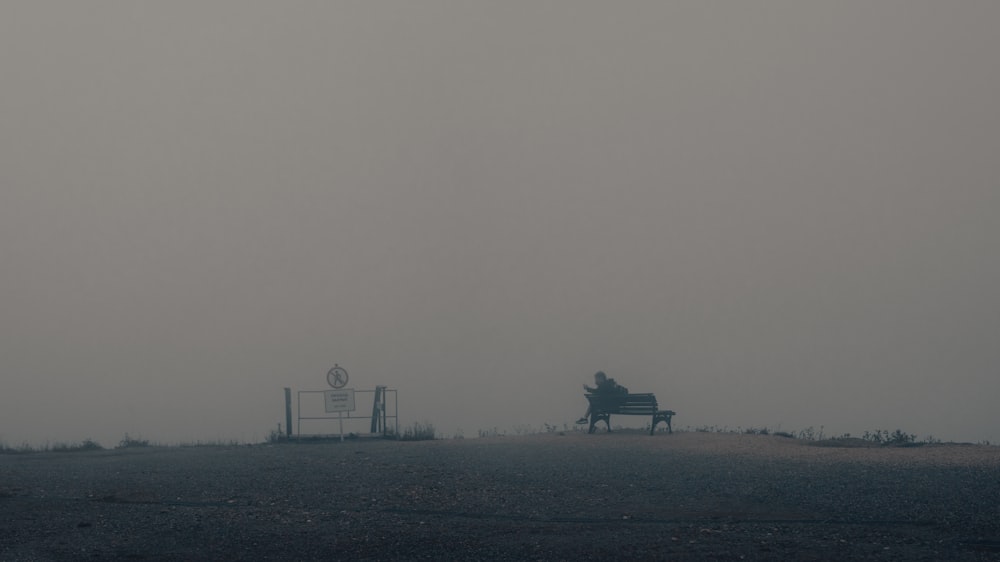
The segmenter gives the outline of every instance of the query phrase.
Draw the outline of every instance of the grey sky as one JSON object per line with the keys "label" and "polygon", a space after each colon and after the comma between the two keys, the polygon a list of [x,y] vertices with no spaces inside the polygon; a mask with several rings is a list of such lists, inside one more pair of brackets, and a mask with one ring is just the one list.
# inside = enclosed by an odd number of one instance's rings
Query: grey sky
{"label": "grey sky", "polygon": [[402,422],[430,421],[443,433],[573,421],[586,406],[579,387],[601,368],[634,391],[650,391],[678,412],[677,425],[820,427],[836,433],[895,428],[946,439],[999,441],[1000,227],[1000,3],[926,1],[873,2],[9,2],[0,9],[0,318],[0,440],[10,444],[95,438],[110,445],[125,432],[163,441],[261,438],[283,418],[281,389],[318,390],[335,361],[349,369],[355,388],[398,387]]}

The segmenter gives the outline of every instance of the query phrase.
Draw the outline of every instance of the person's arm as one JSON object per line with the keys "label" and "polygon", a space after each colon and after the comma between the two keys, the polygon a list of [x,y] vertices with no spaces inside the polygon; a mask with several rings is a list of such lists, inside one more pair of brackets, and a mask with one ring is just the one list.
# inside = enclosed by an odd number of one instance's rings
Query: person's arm
{"label": "person's arm", "polygon": [[597,389],[584,384],[583,387],[588,393],[593,393],[597,392]]}

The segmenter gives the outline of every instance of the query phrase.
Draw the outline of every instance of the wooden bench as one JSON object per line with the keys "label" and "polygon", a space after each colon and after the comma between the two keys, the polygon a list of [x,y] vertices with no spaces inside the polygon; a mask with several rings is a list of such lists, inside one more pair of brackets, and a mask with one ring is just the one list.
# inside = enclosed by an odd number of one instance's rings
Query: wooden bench
{"label": "wooden bench", "polygon": [[609,432],[611,431],[610,422],[610,415],[648,415],[652,416],[650,435],[653,435],[659,422],[665,422],[669,433],[672,433],[671,419],[675,412],[671,410],[659,410],[655,395],[651,393],[629,394],[597,394],[589,393],[584,395],[590,404],[589,433],[594,433],[598,421],[604,421]]}

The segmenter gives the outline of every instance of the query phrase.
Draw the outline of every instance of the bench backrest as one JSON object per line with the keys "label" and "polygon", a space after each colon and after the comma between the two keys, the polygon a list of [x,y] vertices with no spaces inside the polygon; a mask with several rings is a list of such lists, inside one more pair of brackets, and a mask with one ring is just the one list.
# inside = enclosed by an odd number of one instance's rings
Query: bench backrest
{"label": "bench backrest", "polygon": [[638,394],[622,394],[618,395],[608,394],[585,394],[592,408],[602,412],[624,414],[651,414],[657,411],[658,405],[654,393],[642,393]]}

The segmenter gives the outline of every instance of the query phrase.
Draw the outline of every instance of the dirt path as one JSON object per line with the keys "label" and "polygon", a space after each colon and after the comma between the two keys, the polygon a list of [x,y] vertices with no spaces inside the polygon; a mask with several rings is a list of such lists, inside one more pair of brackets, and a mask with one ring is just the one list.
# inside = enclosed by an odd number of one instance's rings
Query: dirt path
{"label": "dirt path", "polygon": [[551,560],[605,559],[738,560],[1000,560],[1000,447],[947,445],[892,449],[820,447],[772,436],[683,433],[664,435],[571,433],[485,439],[396,442],[376,440],[239,447],[147,448],[79,453],[44,453],[0,456],[0,560],[123,559],[182,560],[426,559]]}

